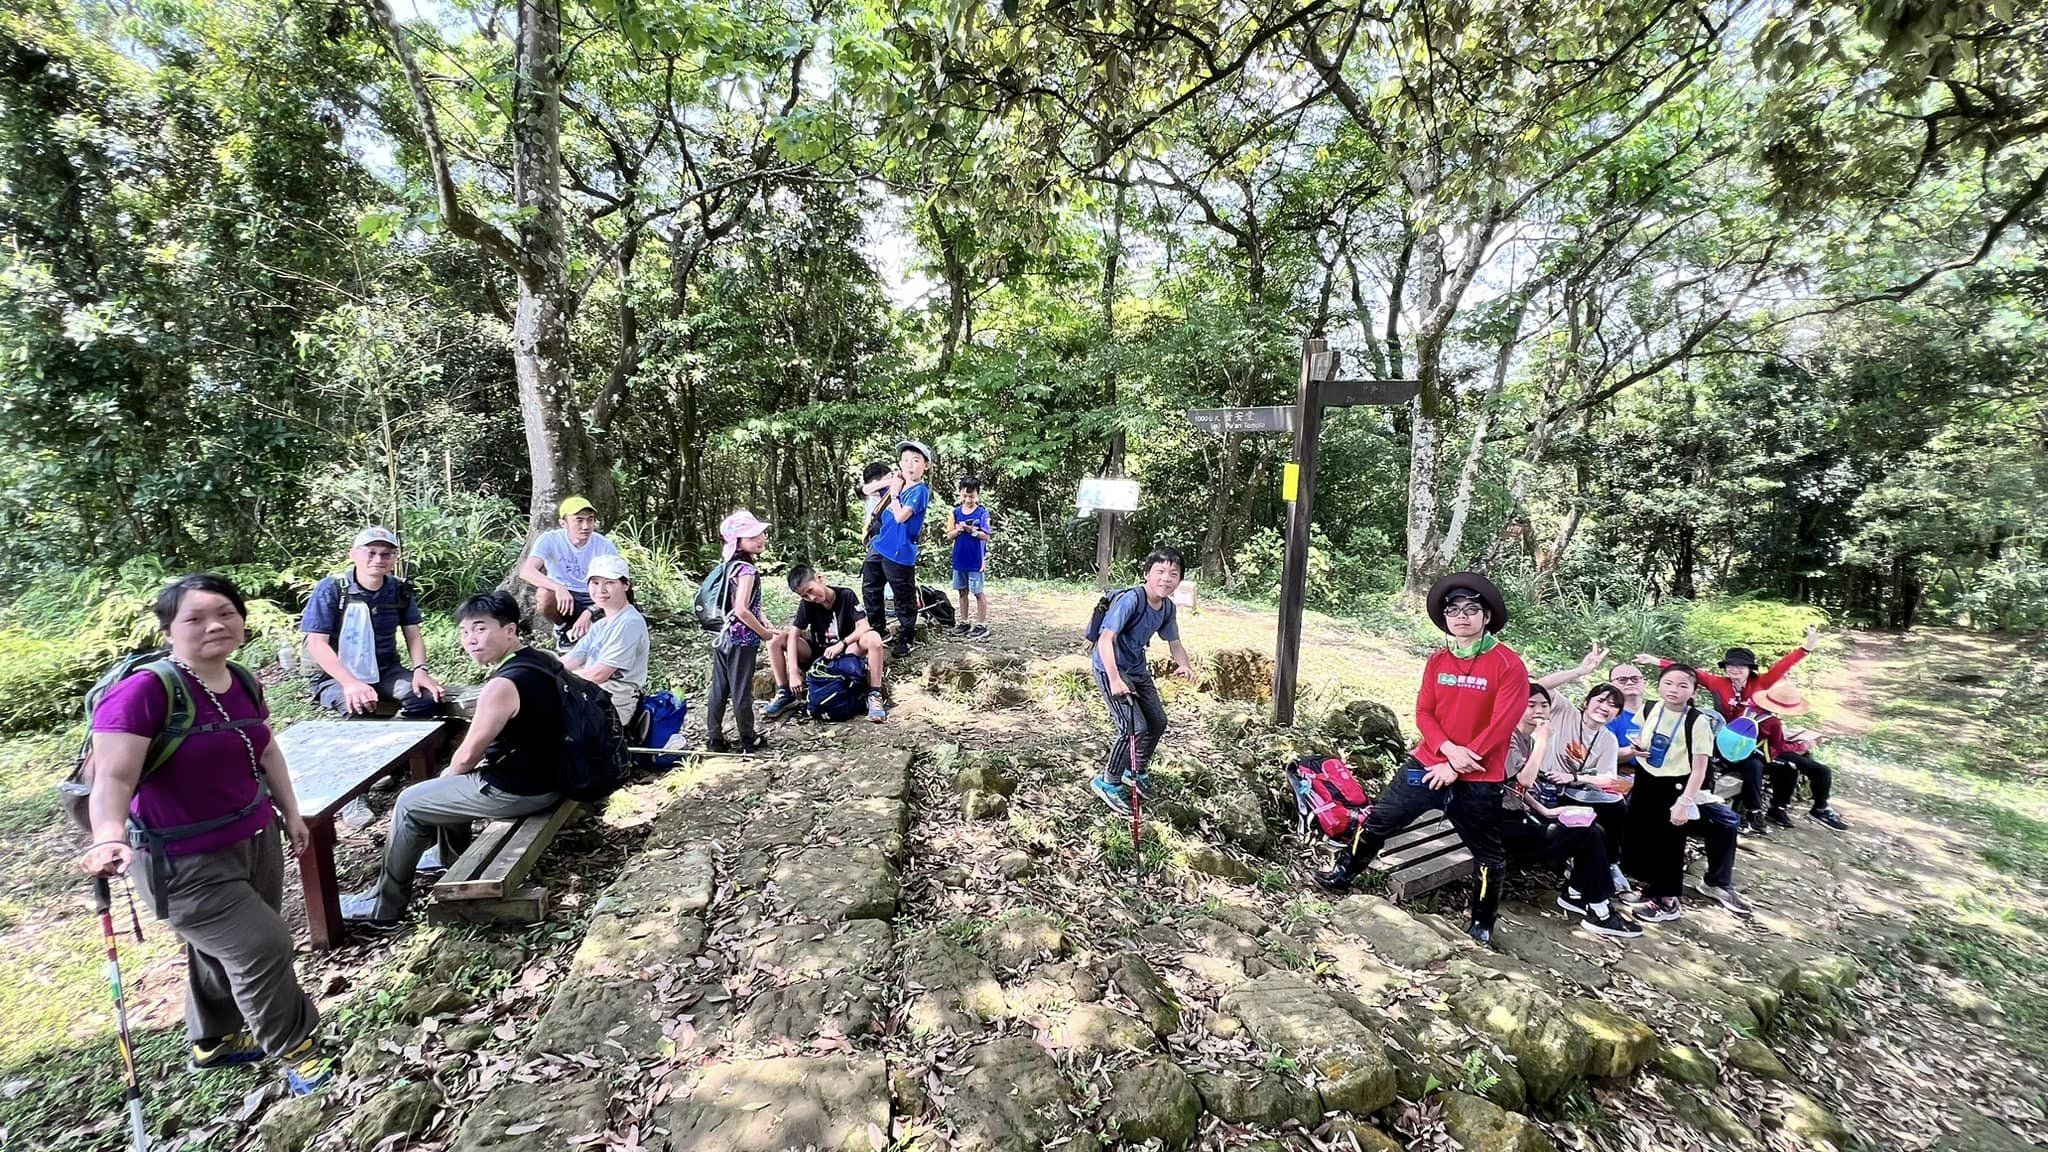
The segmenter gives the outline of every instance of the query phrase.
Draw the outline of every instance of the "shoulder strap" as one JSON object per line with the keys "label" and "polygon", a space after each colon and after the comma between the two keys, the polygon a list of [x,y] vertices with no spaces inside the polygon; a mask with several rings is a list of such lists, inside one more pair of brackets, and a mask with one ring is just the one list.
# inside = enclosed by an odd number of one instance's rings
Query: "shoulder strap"
{"label": "shoulder strap", "polygon": [[150,742],[145,757],[142,775],[146,777],[156,771],[173,756],[192,729],[196,718],[196,705],[179,669],[167,657],[147,662],[142,668],[155,676],[166,692],[167,706],[164,724]]}

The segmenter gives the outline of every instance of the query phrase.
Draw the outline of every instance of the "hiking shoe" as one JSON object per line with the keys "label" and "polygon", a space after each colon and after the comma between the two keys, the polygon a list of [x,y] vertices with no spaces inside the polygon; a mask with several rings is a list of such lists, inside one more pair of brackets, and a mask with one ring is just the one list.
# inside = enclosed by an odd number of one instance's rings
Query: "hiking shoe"
{"label": "hiking shoe", "polygon": [[1581,915],[1589,915],[1588,903],[1579,892],[1569,887],[1560,892],[1556,902],[1558,907],[1566,911]]}
{"label": "hiking shoe", "polygon": [[797,700],[787,688],[778,688],[774,696],[765,706],[762,713],[764,719],[777,719],[797,704]]}
{"label": "hiking shoe", "polygon": [[889,649],[890,656],[895,659],[907,658],[911,653],[912,647],[909,642],[899,639]]}
{"label": "hiking shoe", "polygon": [[867,701],[867,716],[873,722],[879,723],[886,720],[888,715],[881,691],[874,691],[869,694]]}
{"label": "hiking shoe", "polygon": [[1641,926],[1624,915],[1610,904],[1607,916],[1597,916],[1589,908],[1583,921],[1583,927],[1596,934],[1625,939],[1640,937],[1643,933]]}
{"label": "hiking shoe", "polygon": [[731,744],[721,736],[706,741],[704,750],[709,753],[719,755],[730,754],[733,750]]}
{"label": "hiking shoe", "polygon": [[1476,943],[1482,947],[1491,949],[1493,929],[1474,920],[1467,928],[1467,935]]}
{"label": "hiking shoe", "polygon": [[971,626],[966,623],[957,623],[948,630],[948,634],[957,637],[967,637],[971,631]]}
{"label": "hiking shoe", "polygon": [[1674,921],[1682,917],[1682,907],[1677,897],[1648,900],[1634,909],[1635,917],[1638,921],[1652,923]]}
{"label": "hiking shoe", "polygon": [[1317,886],[1327,891],[1340,894],[1348,892],[1351,880],[1349,874],[1336,868],[1328,871],[1313,873],[1312,878]]}
{"label": "hiking shoe", "polygon": [[401,925],[400,918],[381,918],[377,916],[378,897],[375,891],[343,895],[339,901],[341,915],[346,926],[360,932],[386,934],[396,931]]}
{"label": "hiking shoe", "polygon": [[743,754],[751,754],[763,752],[768,746],[767,736],[757,733],[750,738],[742,740],[738,746],[738,751]]}
{"label": "hiking shoe", "polygon": [[1155,786],[1149,772],[1140,772],[1128,777],[1127,782],[1140,798],[1148,800],[1155,796]]}
{"label": "hiking shoe", "polygon": [[1749,916],[1753,914],[1753,910],[1746,900],[1730,887],[1706,885],[1702,884],[1695,889],[1702,894],[1717,901],[1725,908],[1731,912],[1741,916]]}
{"label": "hiking shoe", "polygon": [[290,1096],[299,1097],[311,1095],[329,1086],[334,1078],[334,1064],[318,1048],[310,1037],[283,1057],[285,1076]]}
{"label": "hiking shoe", "polygon": [[1741,831],[1743,835],[1768,836],[1768,829],[1762,813],[1758,811],[1751,811],[1744,816]]}
{"label": "hiking shoe", "polygon": [[1784,828],[1794,828],[1795,824],[1788,811],[1783,806],[1771,807],[1766,815],[1767,822]]}
{"label": "hiking shoe", "polygon": [[1119,815],[1128,815],[1130,808],[1129,796],[1124,786],[1120,783],[1110,781],[1106,777],[1098,776],[1091,783],[1090,788],[1111,810]]}
{"label": "hiking shoe", "polygon": [[1811,810],[1809,816],[1814,820],[1839,831],[1845,831],[1850,827],[1845,820],[1830,807]]}
{"label": "hiking shoe", "polygon": [[987,623],[977,623],[969,630],[968,637],[975,640],[986,640],[991,638],[991,631]]}
{"label": "hiking shoe", "polygon": [[210,1043],[203,1041],[192,1043],[187,1067],[195,1072],[245,1065],[262,1060],[266,1055],[265,1049],[245,1030],[239,1030]]}

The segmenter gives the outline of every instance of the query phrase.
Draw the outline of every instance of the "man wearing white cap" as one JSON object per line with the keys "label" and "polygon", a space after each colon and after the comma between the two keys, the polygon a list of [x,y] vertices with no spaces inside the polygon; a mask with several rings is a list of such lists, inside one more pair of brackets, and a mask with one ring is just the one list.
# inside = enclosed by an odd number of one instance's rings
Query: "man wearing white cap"
{"label": "man wearing white cap", "polygon": [[574,494],[562,501],[558,508],[559,526],[538,537],[522,562],[518,577],[536,589],[536,610],[556,627],[557,640],[565,646],[581,639],[595,620],[588,580],[591,563],[600,556],[619,556],[616,545],[596,530],[597,514],[590,500]]}
{"label": "man wearing white cap", "polygon": [[[444,690],[428,669],[418,599],[411,585],[393,574],[399,553],[399,538],[387,528],[372,525],[357,533],[350,551],[350,571],[321,579],[308,599],[300,625],[307,657],[318,669],[310,689],[321,707],[351,716],[377,713],[381,702],[395,702],[406,717],[430,716],[438,711]],[[406,658],[401,658],[397,639],[402,632]]]}

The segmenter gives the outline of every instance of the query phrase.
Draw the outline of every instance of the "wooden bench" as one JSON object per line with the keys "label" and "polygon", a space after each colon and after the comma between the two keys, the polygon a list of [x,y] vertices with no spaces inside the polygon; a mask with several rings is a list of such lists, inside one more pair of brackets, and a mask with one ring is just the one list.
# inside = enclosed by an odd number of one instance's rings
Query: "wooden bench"
{"label": "wooden bench", "polygon": [[490,822],[433,887],[429,918],[438,921],[537,923],[546,917],[548,890],[524,882],[555,835],[581,811],[580,803],[566,800],[551,809],[523,817]]}
{"label": "wooden bench", "polygon": [[[1387,897],[1397,901],[1428,893],[1471,874],[1472,856],[1442,811],[1432,811],[1389,840],[1370,865],[1372,871],[1388,872]],[[1740,792],[1741,780],[1733,776],[1723,776],[1711,784],[1709,790],[1718,800],[1727,801]]]}

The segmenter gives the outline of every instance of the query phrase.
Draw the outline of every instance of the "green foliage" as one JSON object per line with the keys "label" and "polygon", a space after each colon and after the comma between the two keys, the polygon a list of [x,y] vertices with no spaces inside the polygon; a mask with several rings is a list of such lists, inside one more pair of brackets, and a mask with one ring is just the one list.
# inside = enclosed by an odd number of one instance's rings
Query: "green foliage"
{"label": "green foliage", "polygon": [[1681,647],[1672,655],[1705,666],[1715,665],[1728,647],[1748,646],[1766,663],[1802,644],[1807,627],[1821,627],[1827,623],[1824,614],[1813,608],[1744,596],[1689,604],[1676,638]]}

